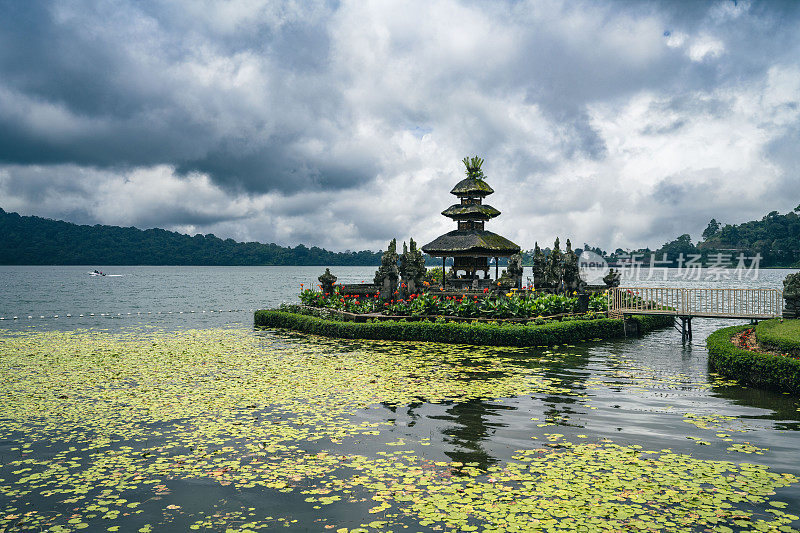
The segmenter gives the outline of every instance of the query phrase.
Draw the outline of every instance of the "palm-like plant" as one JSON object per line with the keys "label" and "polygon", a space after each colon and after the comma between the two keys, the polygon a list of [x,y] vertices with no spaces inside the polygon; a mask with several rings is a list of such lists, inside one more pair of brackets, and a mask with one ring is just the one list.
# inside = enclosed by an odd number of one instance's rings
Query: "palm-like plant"
{"label": "palm-like plant", "polygon": [[471,158],[465,157],[462,161],[465,165],[468,177],[476,179],[482,179],[485,177],[481,169],[484,159],[477,156]]}

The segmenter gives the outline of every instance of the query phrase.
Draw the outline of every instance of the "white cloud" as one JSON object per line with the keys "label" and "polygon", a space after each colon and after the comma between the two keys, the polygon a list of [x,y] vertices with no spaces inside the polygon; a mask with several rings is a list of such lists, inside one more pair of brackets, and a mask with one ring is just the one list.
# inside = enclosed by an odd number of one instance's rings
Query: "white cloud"
{"label": "white cloud", "polygon": [[666,39],[666,43],[668,47],[675,48],[680,48],[686,43],[688,39],[688,35],[682,32],[671,32],[667,35],[665,35]]}
{"label": "white cloud", "polygon": [[687,52],[692,61],[699,62],[708,59],[714,59],[720,57],[725,51],[725,47],[722,41],[711,36],[704,34],[692,39]]}

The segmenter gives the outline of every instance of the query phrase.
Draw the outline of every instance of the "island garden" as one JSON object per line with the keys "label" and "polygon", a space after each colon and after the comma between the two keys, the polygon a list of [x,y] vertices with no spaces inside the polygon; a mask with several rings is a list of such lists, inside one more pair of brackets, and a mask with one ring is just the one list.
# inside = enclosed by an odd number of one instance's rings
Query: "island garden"
{"label": "island garden", "polygon": [[[483,159],[476,157],[463,159],[467,176],[450,190],[460,201],[441,212],[458,223],[456,228],[418,249],[414,239],[398,255],[396,239],[390,242],[372,283],[336,285],[337,278],[327,268],[316,289],[301,287],[300,304],[285,304],[276,310],[260,310],[255,313],[255,326],[283,327],[305,332],[338,337],[395,340],[427,340],[452,343],[525,346],[555,344],[580,340],[623,336],[630,330],[641,332],[672,323],[672,318],[663,316],[630,318],[627,328],[624,319],[609,318],[606,289],[619,284],[619,273],[609,271],[602,286],[589,286],[580,276],[577,257],[568,238],[563,253],[557,237],[552,251],[545,257],[536,242],[535,247],[532,284],[524,284],[520,247],[506,238],[485,229],[485,223],[501,212],[482,201],[494,192],[482,170]],[[426,270],[422,252],[442,259],[442,269]],[[500,275],[499,258],[508,258],[507,266]],[[489,258],[494,260],[495,277],[490,277]],[[447,271],[446,258],[453,258],[452,267]]]}
{"label": "island garden", "polygon": [[[485,228],[485,224],[501,212],[483,201],[494,192],[482,170],[481,157],[463,158],[467,176],[450,190],[460,201],[441,212],[456,222],[457,228],[419,248],[412,238],[399,254],[395,238],[388,245],[372,283],[336,285],[337,277],[328,269],[320,276],[317,288],[301,288],[298,304],[284,304],[278,309],[256,311],[254,321],[257,327],[277,327],[330,337],[385,340],[431,341],[447,343],[504,346],[545,346],[582,340],[615,338],[673,324],[673,315],[610,317],[607,290],[620,284],[620,273],[610,269],[602,286],[590,286],[581,279],[577,257],[568,238],[563,253],[558,238],[546,257],[536,242],[533,257],[533,280],[525,285],[519,245]],[[800,393],[800,330],[795,319],[800,315],[800,274],[793,274],[784,281],[785,319],[765,321],[755,326],[735,326],[717,331],[707,339],[710,366],[720,373],[757,387]],[[422,252],[442,259],[442,268],[427,270]],[[501,276],[498,259],[509,258]],[[494,278],[490,277],[490,257],[494,263]],[[448,272],[447,258],[454,259]]]}

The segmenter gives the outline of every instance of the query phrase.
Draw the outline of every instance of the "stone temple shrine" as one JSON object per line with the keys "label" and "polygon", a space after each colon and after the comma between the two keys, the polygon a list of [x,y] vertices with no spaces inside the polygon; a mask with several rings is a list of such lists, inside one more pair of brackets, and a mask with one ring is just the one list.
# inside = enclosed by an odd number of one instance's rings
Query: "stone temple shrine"
{"label": "stone temple shrine", "polygon": [[498,278],[498,258],[509,257],[520,252],[520,246],[495,233],[485,230],[484,226],[487,221],[499,215],[500,211],[489,205],[483,203],[483,199],[494,191],[485,180],[481,167],[484,160],[477,157],[463,159],[468,177],[455,185],[450,193],[458,197],[460,202],[445,209],[441,214],[456,221],[457,229],[440,236],[431,242],[421,247],[424,252],[434,257],[441,257],[444,271],[446,258],[453,257],[454,285],[466,285],[483,286],[482,280],[489,280],[489,258],[494,258],[495,270],[495,278]]}

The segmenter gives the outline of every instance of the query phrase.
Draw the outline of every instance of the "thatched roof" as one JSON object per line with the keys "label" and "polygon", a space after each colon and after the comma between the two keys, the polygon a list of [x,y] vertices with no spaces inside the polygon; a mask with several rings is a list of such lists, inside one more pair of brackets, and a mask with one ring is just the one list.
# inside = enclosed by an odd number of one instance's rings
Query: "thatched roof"
{"label": "thatched roof", "polygon": [[436,257],[469,256],[501,257],[510,256],[520,252],[520,247],[506,238],[486,230],[454,230],[439,237],[422,247],[423,252]]}
{"label": "thatched roof", "polygon": [[500,211],[489,205],[485,204],[474,204],[470,205],[456,204],[444,210],[441,214],[455,220],[488,220],[499,215]]}
{"label": "thatched roof", "polygon": [[473,196],[480,196],[484,197],[493,193],[494,191],[484,180],[473,178],[466,178],[455,185],[453,189],[450,192],[455,195],[460,196],[464,196],[468,195]]}

